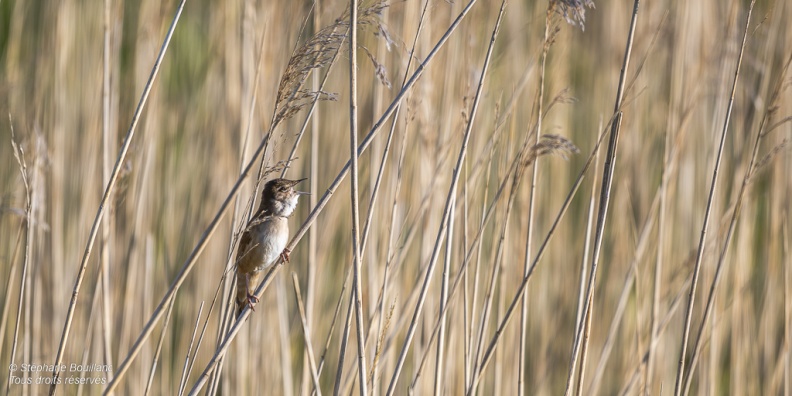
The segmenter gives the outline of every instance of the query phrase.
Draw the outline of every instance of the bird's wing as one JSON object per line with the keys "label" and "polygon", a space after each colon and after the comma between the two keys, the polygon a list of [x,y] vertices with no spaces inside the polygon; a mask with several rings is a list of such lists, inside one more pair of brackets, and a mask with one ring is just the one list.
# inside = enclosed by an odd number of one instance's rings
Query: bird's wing
{"label": "bird's wing", "polygon": [[248,260],[245,260],[246,256],[255,248],[251,234],[251,229],[260,224],[274,217],[265,211],[259,213],[259,215],[250,220],[245,231],[240,239],[236,260],[236,263],[238,267],[242,266],[243,272],[247,272],[251,270],[248,266],[244,264]]}
{"label": "bird's wing", "polygon": [[237,267],[242,263],[244,257],[252,248],[251,244],[252,240],[249,230],[249,226],[244,233],[243,233],[238,246],[238,250],[236,260]]}

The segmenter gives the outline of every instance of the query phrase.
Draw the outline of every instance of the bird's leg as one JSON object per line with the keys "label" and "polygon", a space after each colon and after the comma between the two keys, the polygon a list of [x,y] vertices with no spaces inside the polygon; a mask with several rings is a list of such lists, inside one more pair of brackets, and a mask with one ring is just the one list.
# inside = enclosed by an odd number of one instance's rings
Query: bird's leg
{"label": "bird's leg", "polygon": [[291,253],[290,249],[286,248],[284,248],[284,249],[280,255],[284,262],[288,263],[290,259],[290,253]]}
{"label": "bird's leg", "polygon": [[250,293],[250,274],[246,274],[245,277],[246,288],[247,294],[247,302],[251,309],[251,310],[255,311],[254,306],[259,302],[259,298],[254,295]]}

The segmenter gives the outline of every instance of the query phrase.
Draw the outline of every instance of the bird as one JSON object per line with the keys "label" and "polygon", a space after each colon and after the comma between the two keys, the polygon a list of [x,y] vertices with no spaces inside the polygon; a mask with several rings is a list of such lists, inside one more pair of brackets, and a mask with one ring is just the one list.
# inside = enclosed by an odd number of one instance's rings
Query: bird
{"label": "bird", "polygon": [[236,259],[237,285],[236,299],[237,317],[242,312],[246,305],[250,306],[252,310],[259,300],[253,293],[262,271],[272,266],[281,258],[288,263],[290,251],[286,247],[289,235],[288,224],[288,218],[295,211],[300,195],[309,195],[309,193],[295,190],[294,186],[306,179],[294,180],[279,178],[268,181],[262,189],[260,205],[255,214],[248,223],[239,243]]}

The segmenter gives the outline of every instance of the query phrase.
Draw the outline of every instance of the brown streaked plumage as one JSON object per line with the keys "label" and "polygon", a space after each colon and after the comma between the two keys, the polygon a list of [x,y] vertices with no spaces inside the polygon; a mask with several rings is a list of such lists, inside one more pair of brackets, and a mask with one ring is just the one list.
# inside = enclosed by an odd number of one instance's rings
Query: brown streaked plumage
{"label": "brown streaked plumage", "polygon": [[278,258],[282,257],[285,261],[289,261],[289,250],[285,248],[288,241],[289,232],[287,219],[293,212],[296,207],[299,196],[307,193],[295,190],[294,186],[305,179],[296,180],[274,179],[266,183],[262,191],[259,209],[248,224],[240,240],[236,259],[237,271],[237,285],[236,304],[238,316],[247,304],[253,309],[258,300],[253,294],[263,270],[268,268],[277,262]]}

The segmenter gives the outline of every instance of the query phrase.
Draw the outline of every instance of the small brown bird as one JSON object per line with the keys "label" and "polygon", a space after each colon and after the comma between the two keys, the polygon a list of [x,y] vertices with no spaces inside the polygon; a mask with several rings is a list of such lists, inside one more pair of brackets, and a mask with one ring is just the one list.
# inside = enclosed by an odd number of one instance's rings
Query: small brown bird
{"label": "small brown bird", "polygon": [[250,221],[240,240],[236,261],[237,269],[237,292],[236,297],[237,317],[248,303],[252,310],[259,299],[252,293],[257,285],[262,271],[275,264],[279,257],[288,263],[290,251],[285,248],[289,238],[288,222],[287,218],[292,214],[296,207],[300,195],[307,195],[308,193],[294,190],[294,186],[305,179],[296,180],[274,179],[266,183],[263,189],[259,208],[254,216]]}

